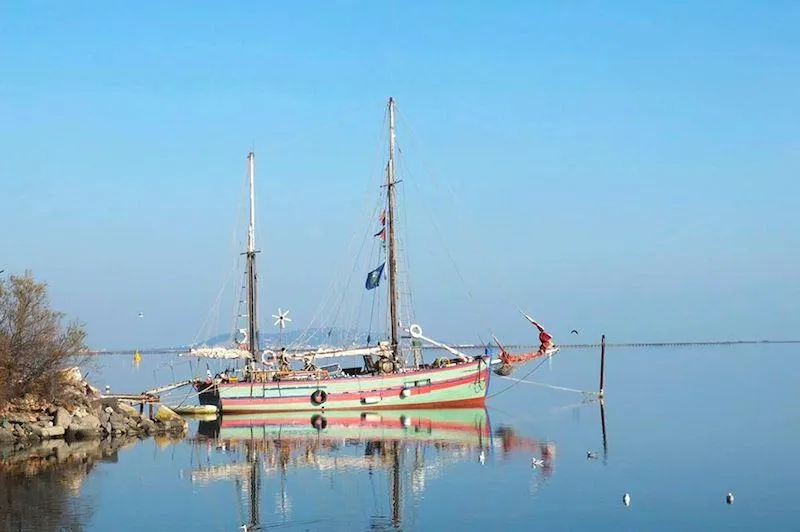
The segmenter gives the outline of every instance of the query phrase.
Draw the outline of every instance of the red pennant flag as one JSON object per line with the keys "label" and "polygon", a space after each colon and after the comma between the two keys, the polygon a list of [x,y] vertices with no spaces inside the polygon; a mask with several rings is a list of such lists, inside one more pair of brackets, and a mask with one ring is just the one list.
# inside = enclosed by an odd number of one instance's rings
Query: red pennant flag
{"label": "red pennant flag", "polygon": [[372,236],[377,237],[381,239],[381,240],[385,240],[386,233],[385,235],[386,230],[384,227],[382,230]]}
{"label": "red pennant flag", "polygon": [[380,222],[382,226],[384,226],[386,221],[386,212],[384,208],[380,216]]}

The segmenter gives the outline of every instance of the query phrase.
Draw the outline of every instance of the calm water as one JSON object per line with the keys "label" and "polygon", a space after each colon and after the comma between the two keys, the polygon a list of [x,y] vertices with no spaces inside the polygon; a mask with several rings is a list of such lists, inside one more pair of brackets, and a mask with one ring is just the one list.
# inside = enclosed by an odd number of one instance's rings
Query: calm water
{"label": "calm water", "polygon": [[[506,530],[580,530],[800,530],[793,513],[800,460],[800,433],[795,389],[800,345],[774,345],[676,349],[611,349],[607,358],[605,414],[608,454],[604,453],[599,404],[577,393],[540,387],[493,377],[487,411],[417,412],[340,417],[329,413],[325,430],[314,430],[309,416],[227,420],[223,426],[193,421],[188,439],[176,442],[144,440],[69,473],[50,473],[23,480],[18,476],[0,478],[0,530],[238,530],[243,523],[258,522],[261,529],[316,530],[426,530],[499,528]],[[89,376],[94,383],[122,392],[137,391],[173,378],[164,355],[151,355],[134,369],[129,356],[105,356],[102,371]],[[598,352],[568,349],[527,379],[580,389],[597,389]],[[25,497],[47,520],[10,502]],[[176,379],[186,375],[184,360],[174,366]],[[632,496],[630,508],[620,502],[626,491]],[[724,503],[729,490],[735,494],[734,505]],[[597,459],[586,459],[589,449],[597,453]],[[532,458],[543,461],[533,468]]]}

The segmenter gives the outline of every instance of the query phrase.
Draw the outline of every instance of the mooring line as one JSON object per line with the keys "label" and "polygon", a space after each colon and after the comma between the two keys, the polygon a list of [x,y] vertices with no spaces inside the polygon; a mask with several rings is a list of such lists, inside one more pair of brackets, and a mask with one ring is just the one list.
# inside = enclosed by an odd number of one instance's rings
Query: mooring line
{"label": "mooring line", "polygon": [[534,381],[530,381],[522,379],[519,379],[507,376],[499,376],[502,378],[517,382],[522,383],[530,384],[553,389],[585,394],[593,395],[597,395],[597,392],[591,391],[587,391],[571,388],[547,384]]}

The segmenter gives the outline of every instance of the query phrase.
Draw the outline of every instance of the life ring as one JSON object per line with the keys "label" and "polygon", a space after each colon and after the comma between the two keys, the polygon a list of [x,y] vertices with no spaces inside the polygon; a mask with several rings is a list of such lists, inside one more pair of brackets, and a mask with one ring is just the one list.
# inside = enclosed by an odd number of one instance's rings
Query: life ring
{"label": "life ring", "polygon": [[327,421],[325,417],[319,414],[316,414],[311,417],[311,424],[315,429],[320,430],[324,430],[327,426]]}
{"label": "life ring", "polygon": [[422,327],[417,324],[412,324],[409,328],[409,334],[414,338],[420,338],[422,335]]}
{"label": "life ring", "polygon": [[318,405],[324,404],[327,400],[327,394],[324,390],[318,389],[311,394],[310,399],[313,405]]}
{"label": "life ring", "polygon": [[[269,350],[265,350],[262,354],[261,360],[262,364],[266,366],[272,364],[274,360],[275,354],[273,351]],[[269,356],[272,360],[268,361],[267,356],[268,354]]]}

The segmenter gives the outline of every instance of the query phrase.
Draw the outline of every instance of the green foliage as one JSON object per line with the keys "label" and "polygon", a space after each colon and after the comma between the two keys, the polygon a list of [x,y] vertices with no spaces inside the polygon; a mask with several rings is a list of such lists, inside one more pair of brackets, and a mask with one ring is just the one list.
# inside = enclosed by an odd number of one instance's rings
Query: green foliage
{"label": "green foliage", "polygon": [[76,322],[63,327],[64,314],[51,309],[47,293],[47,285],[34,279],[29,271],[21,276],[11,276],[7,279],[0,279],[0,401],[10,401],[31,394],[50,400],[58,400],[65,381],[64,370],[71,366],[78,365],[85,361],[84,350],[85,333],[81,324]]}

